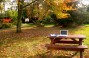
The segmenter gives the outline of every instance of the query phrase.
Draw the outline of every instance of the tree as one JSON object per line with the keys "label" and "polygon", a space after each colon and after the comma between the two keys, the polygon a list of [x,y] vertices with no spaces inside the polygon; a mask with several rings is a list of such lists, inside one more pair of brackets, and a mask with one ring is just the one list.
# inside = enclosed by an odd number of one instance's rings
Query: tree
{"label": "tree", "polygon": [[24,0],[18,0],[18,14],[17,27],[17,31],[15,32],[20,33],[21,31],[21,21],[23,9],[36,1],[37,0],[35,0],[32,2],[26,5],[24,5]]}
{"label": "tree", "polygon": [[[26,4],[28,5],[23,5],[24,1],[22,0],[18,0],[18,17],[17,28],[17,32],[21,32],[21,17],[23,9],[22,11],[22,9],[26,8],[25,11],[26,9],[27,17],[28,17],[36,24],[41,25],[39,24],[43,22],[39,22],[41,21],[48,15],[51,13],[53,13],[53,16],[57,18],[53,20],[57,21],[56,22],[57,24],[60,20],[61,19],[68,19],[68,18],[71,20],[67,20],[71,22],[72,21],[76,19],[78,17],[74,18],[73,16],[75,16],[71,14],[71,11],[74,13],[76,14],[77,13],[78,15],[79,15],[76,10],[78,9],[77,6],[78,0],[51,0],[53,1],[49,0],[32,0],[28,2],[31,2]],[[66,26],[67,24],[68,23],[70,22],[65,23],[67,22],[66,21],[64,21]],[[76,11],[77,12],[75,13],[74,11]]]}
{"label": "tree", "polygon": [[[82,3],[83,0],[80,0],[80,1],[75,3],[75,5],[77,5],[77,7],[76,8],[78,9],[74,10],[71,10],[67,12],[69,13],[71,18],[73,19],[73,22],[72,25],[73,23],[78,26],[79,25],[81,25],[85,23],[88,23],[89,21],[88,16],[89,18],[89,12],[88,14],[87,9],[88,5],[87,4],[83,4],[83,1]],[[77,3],[79,4],[78,6]],[[87,2],[88,2],[88,1],[87,0]],[[81,2],[81,3],[80,4],[80,2]]]}
{"label": "tree", "polygon": [[[77,0],[76,1],[75,0],[61,0],[59,1],[59,0],[53,0],[53,1],[50,0],[50,1],[47,1],[48,4],[49,4],[50,7],[50,9],[52,11],[53,14],[51,16],[53,18],[55,25],[70,25],[68,24],[70,22],[73,20],[70,17],[71,17],[71,14],[70,13],[68,13],[68,11],[74,11],[77,10],[77,7],[76,7],[77,6],[77,3],[78,1]],[[50,1],[51,1],[51,2]],[[70,19],[69,18],[70,18]],[[67,21],[68,20],[68,21]]]}
{"label": "tree", "polygon": [[[43,26],[42,21],[49,13],[50,12],[48,8],[49,8],[46,2],[47,1],[41,0],[35,0],[37,1],[27,7],[26,8],[27,17],[31,18],[29,19],[32,20],[35,25],[39,26]],[[32,1],[33,1],[34,0],[32,0]]]}
{"label": "tree", "polygon": [[3,0],[0,0],[0,28],[2,28],[2,20],[3,16],[2,15],[3,5],[2,4]]}
{"label": "tree", "polygon": [[21,19],[23,7],[24,0],[18,0],[18,14],[17,27],[17,33],[20,33],[21,31]]}

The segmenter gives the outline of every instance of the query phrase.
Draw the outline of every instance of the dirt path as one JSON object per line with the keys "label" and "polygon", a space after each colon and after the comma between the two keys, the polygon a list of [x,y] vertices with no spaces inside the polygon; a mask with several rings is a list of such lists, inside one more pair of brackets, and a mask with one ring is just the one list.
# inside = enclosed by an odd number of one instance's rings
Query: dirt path
{"label": "dirt path", "polygon": [[4,39],[5,38],[18,38],[31,37],[42,36],[46,36],[50,34],[51,33],[59,33],[59,28],[57,27],[39,27],[41,28],[34,27],[36,28],[23,29],[22,28],[22,33],[16,33],[16,30],[11,29],[7,29],[0,31],[0,38]]}

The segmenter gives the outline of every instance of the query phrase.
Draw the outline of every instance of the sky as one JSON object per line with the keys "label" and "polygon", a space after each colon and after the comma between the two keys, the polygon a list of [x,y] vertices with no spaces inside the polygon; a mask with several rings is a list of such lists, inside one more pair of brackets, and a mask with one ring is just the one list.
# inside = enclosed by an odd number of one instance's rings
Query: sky
{"label": "sky", "polygon": [[89,5],[89,0],[82,0],[81,2],[85,5]]}

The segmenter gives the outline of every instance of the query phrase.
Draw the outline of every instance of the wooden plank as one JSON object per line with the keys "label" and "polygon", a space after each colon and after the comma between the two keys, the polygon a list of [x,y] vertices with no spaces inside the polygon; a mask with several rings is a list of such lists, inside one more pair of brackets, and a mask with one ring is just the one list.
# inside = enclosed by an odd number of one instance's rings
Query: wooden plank
{"label": "wooden plank", "polygon": [[54,41],[57,43],[61,43],[72,44],[79,44],[79,41]]}
{"label": "wooden plank", "polygon": [[84,45],[79,46],[77,45],[58,45],[48,44],[46,45],[47,49],[56,50],[63,50],[76,51],[85,51],[83,50],[88,48],[88,47]]}
{"label": "wooden plank", "polygon": [[69,35],[67,36],[48,36],[48,38],[52,39],[56,38],[54,39],[59,38],[59,39],[62,38],[69,38],[80,39],[85,39],[87,37],[83,35]]}

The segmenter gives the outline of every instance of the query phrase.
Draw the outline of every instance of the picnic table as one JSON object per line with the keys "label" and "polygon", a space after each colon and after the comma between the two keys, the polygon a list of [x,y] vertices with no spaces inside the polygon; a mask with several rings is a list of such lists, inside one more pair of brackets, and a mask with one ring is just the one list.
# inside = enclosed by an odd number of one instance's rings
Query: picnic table
{"label": "picnic table", "polygon": [[[64,50],[75,51],[79,51],[80,53],[80,58],[84,58],[83,57],[84,48],[85,49],[89,48],[85,45],[83,45],[84,39],[87,37],[83,35],[69,35],[67,36],[48,36],[48,37],[51,41],[51,43],[50,44],[46,44],[47,49],[52,50]],[[63,45],[61,45],[59,44],[63,43]],[[65,45],[65,44],[69,44],[70,45]],[[56,44],[57,42],[58,44],[59,45]],[[72,44],[73,44],[73,45],[72,46]]]}

